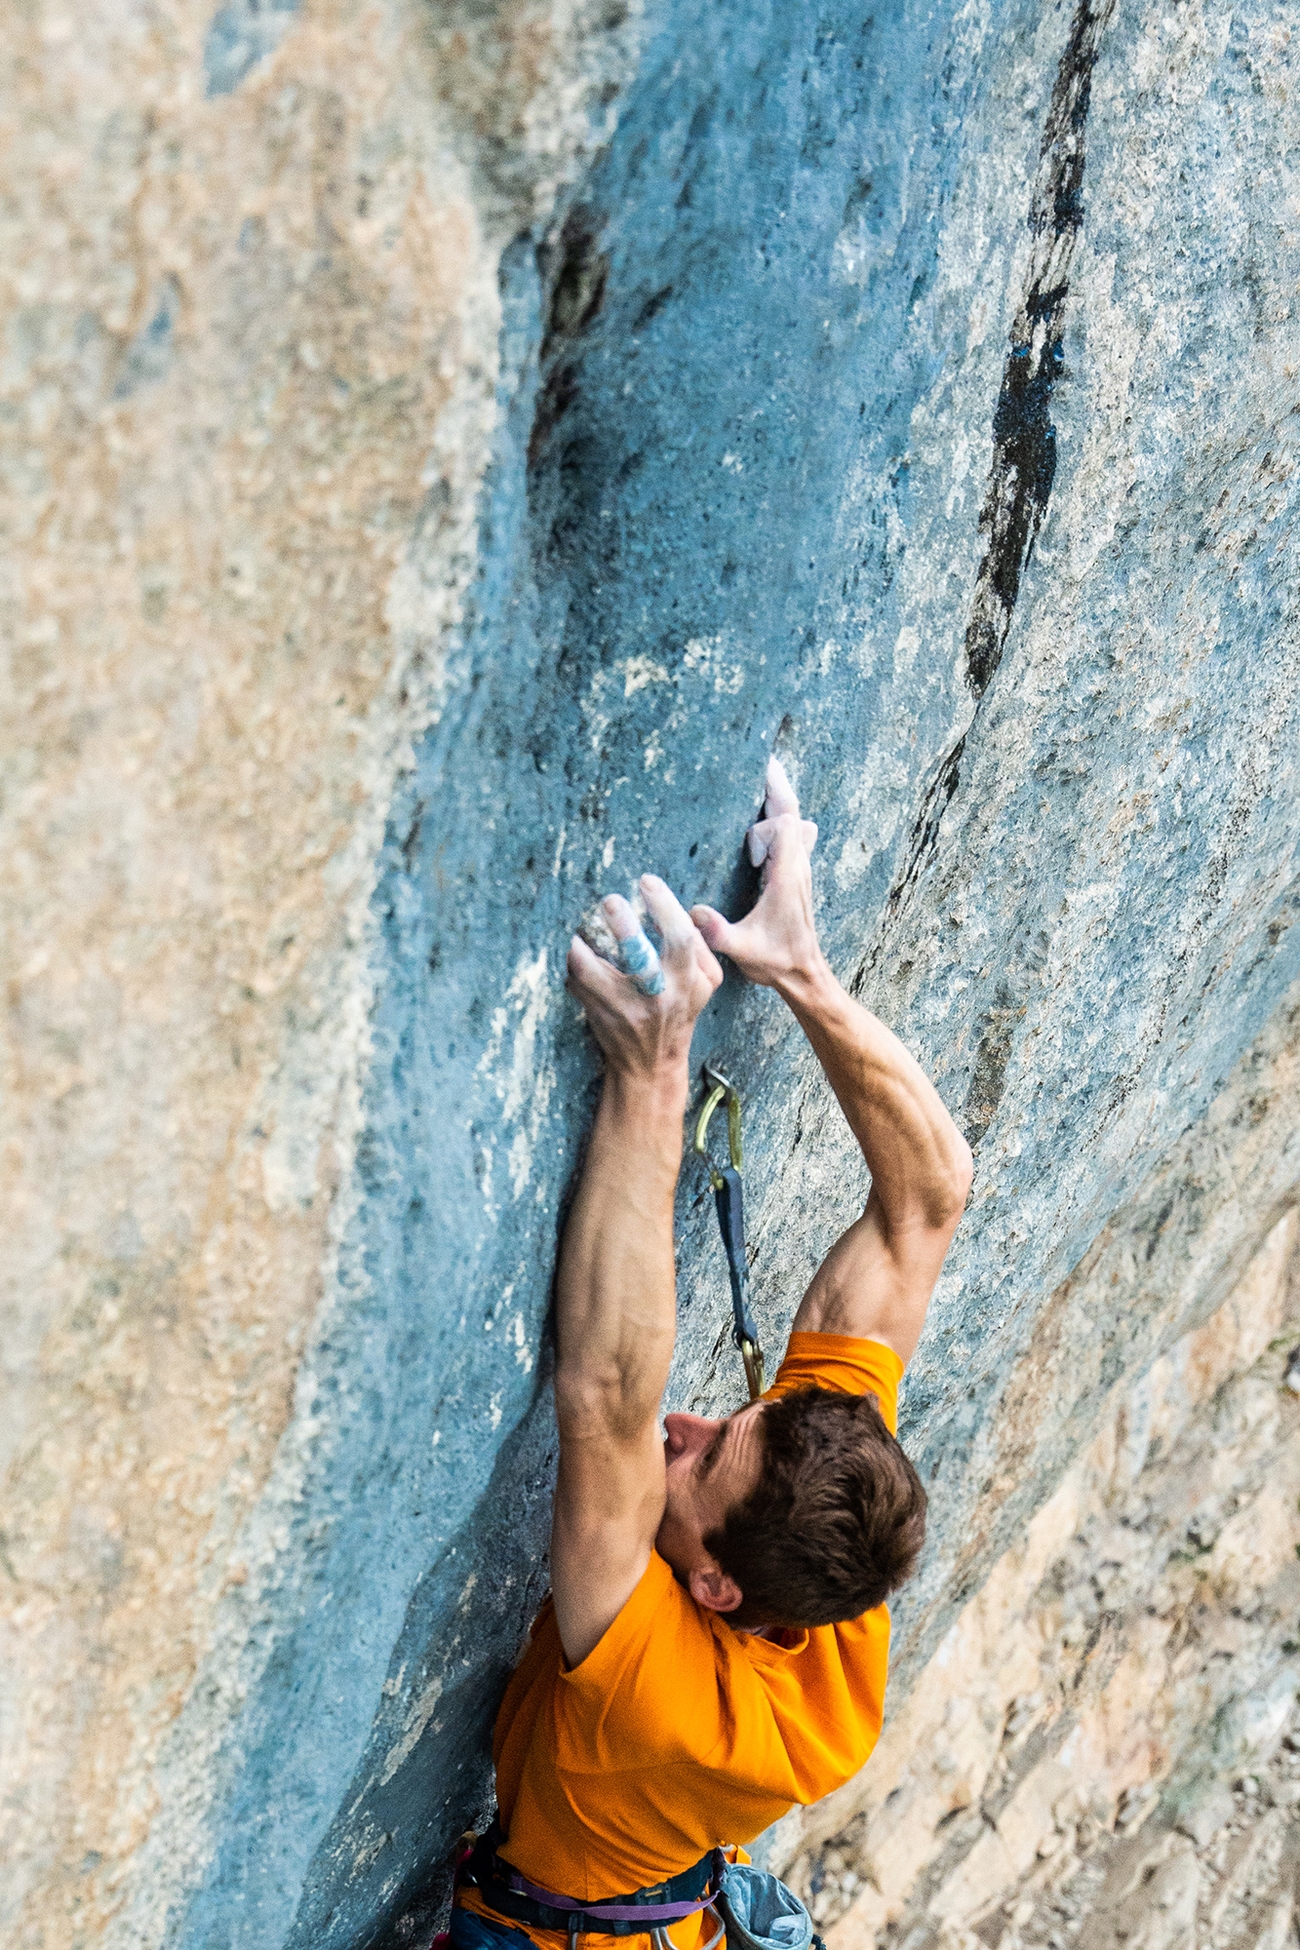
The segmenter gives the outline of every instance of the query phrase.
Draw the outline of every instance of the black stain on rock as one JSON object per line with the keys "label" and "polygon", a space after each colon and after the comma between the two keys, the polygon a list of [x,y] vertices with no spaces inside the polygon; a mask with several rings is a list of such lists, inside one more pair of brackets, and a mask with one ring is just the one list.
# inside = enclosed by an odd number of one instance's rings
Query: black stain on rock
{"label": "black stain on rock", "polygon": [[578,396],[578,373],[575,364],[567,362],[552,368],[539,392],[528,450],[529,468],[536,466],[544,453],[552,431]]}
{"label": "black stain on rock", "polygon": [[1034,240],[1025,292],[1013,329],[994,419],[994,454],[979,525],[986,540],[966,635],[967,678],[976,697],[982,697],[1000,663],[1023,574],[1045,514],[1056,471],[1056,436],[1050,413],[1052,395],[1064,366],[1063,333],[1070,274],[1084,215],[1082,194],[1092,73],[1114,0],[1078,0],[1044,128],[1030,226]]}
{"label": "black stain on rock", "polygon": [[1003,1094],[1016,1025],[1026,1013],[1024,1006],[1017,1006],[1006,983],[1000,983],[994,1004],[984,1015],[962,1119],[966,1139],[973,1149],[977,1148],[992,1122]]}
{"label": "black stain on rock", "polygon": [[674,289],[673,284],[668,284],[657,291],[645,301],[633,323],[632,332],[634,336],[644,330],[673,295]]}
{"label": "black stain on rock", "polygon": [[[1064,319],[1071,270],[1084,215],[1083,186],[1092,73],[1115,0],[1078,0],[1044,126],[1029,225],[1034,241],[1024,293],[1013,327],[993,422],[993,457],[979,522],[985,542],[965,637],[967,680],[977,700],[982,699],[1000,664],[1025,569],[1045,515],[1057,468],[1056,435],[1050,412],[1053,392],[1064,370]],[[915,822],[906,866],[890,896],[896,906],[935,847],[943,814],[955,793],[968,730],[943,760]]]}
{"label": "black stain on rock", "polygon": [[578,397],[578,366],[571,354],[574,343],[586,334],[603,306],[610,260],[597,248],[602,220],[587,206],[578,206],[568,214],[556,242],[539,249],[539,267],[549,295],[545,328],[539,358],[543,376],[528,451],[528,466],[535,467],[543,454],[553,430]]}
{"label": "black stain on rock", "polygon": [[546,334],[541,353],[545,360],[558,338],[573,339],[585,332],[598,314],[602,304],[608,272],[608,257],[597,249],[600,221],[586,205],[571,210],[560,233],[557,247],[544,248],[541,254],[543,272],[551,288]]}
{"label": "black stain on rock", "polygon": [[960,765],[967,735],[963,734],[944,758],[934,779],[926,792],[921,809],[914,824],[906,869],[891,891],[890,906],[896,906],[917,875],[924,860],[928,858],[936,845],[943,815],[956,792],[960,777]]}

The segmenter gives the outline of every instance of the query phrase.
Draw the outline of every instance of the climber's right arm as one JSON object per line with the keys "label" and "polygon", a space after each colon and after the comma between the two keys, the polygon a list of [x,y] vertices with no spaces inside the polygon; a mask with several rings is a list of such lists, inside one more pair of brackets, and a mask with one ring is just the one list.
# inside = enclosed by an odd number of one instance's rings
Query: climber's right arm
{"label": "climber's right arm", "polygon": [[832,974],[818,943],[813,916],[810,858],[818,829],[801,818],[795,793],[778,762],[771,762],[765,816],[751,831],[751,851],[762,866],[763,884],[758,903],[740,923],[730,924],[710,908],[695,908],[693,916],[711,947],[733,959],[748,979],[777,989],[805,1030],[865,1156],[873,1180],[864,1215],[834,1245],[811,1284],[794,1319],[795,1330],[829,1332],[881,1340],[907,1361],[919,1338],[929,1300],[972,1182],[970,1150],[919,1064],[878,1018],[851,999]]}
{"label": "climber's right arm", "polygon": [[[676,1332],[673,1209],[689,1080],[689,1049],[694,1022],[722,974],[697,931],[664,883],[647,875],[641,889],[661,935],[664,992],[648,997],[575,935],[568,958],[569,982],[605,1055],[605,1081],[575,1200],[565,1228],[557,1273],[557,1360],[555,1391],[560,1450],[552,1536],[552,1583],[560,1638],[570,1667],[584,1660],[620,1611],[646,1568],[665,1502],[665,1468],[658,1416]],[[631,915],[624,902],[613,901],[615,928]]]}
{"label": "climber's right arm", "polygon": [[908,1362],[920,1337],[931,1296],[971,1187],[972,1159],[967,1145],[920,1065],[877,1017],[851,1000],[819,955],[806,967],[786,975],[776,986],[807,1034],[865,1156],[873,1180],[864,1213],[836,1242],[816,1273],[794,1318],[794,1330],[836,1333],[881,1340]]}

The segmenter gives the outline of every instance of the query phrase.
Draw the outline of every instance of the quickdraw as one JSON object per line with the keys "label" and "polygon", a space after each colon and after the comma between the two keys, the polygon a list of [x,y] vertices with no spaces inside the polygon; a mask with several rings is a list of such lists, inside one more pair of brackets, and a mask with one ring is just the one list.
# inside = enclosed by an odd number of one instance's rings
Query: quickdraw
{"label": "quickdraw", "polygon": [[[742,1355],[751,1402],[758,1399],[764,1391],[764,1357],[749,1299],[743,1213],[741,1099],[733,1083],[707,1063],[702,1070],[709,1091],[696,1122],[694,1149],[708,1167],[729,1271],[734,1319],[734,1341]],[[707,1150],[708,1126],[716,1109],[726,1101],[730,1164],[719,1169]]]}

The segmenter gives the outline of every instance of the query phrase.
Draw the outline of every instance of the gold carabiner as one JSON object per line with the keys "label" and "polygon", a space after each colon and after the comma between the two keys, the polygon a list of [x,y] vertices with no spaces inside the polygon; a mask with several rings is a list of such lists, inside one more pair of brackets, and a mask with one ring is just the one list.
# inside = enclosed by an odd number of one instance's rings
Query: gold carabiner
{"label": "gold carabiner", "polygon": [[709,1124],[716,1109],[725,1099],[727,1107],[729,1155],[732,1167],[738,1171],[743,1168],[743,1156],[740,1096],[734,1085],[720,1072],[707,1063],[703,1067],[703,1076],[712,1087],[697,1120],[693,1149],[708,1166],[712,1188],[716,1192],[724,1182],[707,1149],[707,1136]]}
{"label": "gold carabiner", "polygon": [[746,1337],[740,1341],[740,1346],[750,1401],[758,1401],[765,1391],[764,1355],[761,1347]]}

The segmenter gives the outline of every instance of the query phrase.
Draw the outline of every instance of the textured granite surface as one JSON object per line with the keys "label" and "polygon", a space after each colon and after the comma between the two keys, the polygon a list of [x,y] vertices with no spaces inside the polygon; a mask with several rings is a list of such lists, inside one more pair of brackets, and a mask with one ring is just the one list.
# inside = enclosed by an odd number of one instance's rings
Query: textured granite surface
{"label": "textured granite surface", "polygon": [[[593,898],[653,866],[685,895],[739,908],[752,892],[738,844],[775,746],[820,823],[819,918],[839,971],[917,1047],[977,1148],[976,1192],[905,1391],[904,1432],[933,1491],[932,1549],[896,1620],[897,1701],[1092,1433],[1110,1391],[1213,1312],[1296,1188],[1297,455],[1300,39],[1282,0],[942,0],[609,4],[93,5],[75,19],[46,0],[0,28],[9,43],[4,499],[17,693],[5,876],[13,920],[11,1149],[22,1185],[12,1251],[6,1621],[17,1733],[4,1822],[21,1870],[0,1898],[15,1942],[256,1950],[397,1943],[486,1790],[489,1711],[540,1589],[551,1450],[545,1324],[556,1227],[593,1093],[594,1059],[560,981],[566,933]],[[865,1180],[838,1113],[775,1002],[727,980],[698,1040],[745,1088],[753,1295],[771,1347]],[[739,1391],[710,1201],[688,1167],[679,1204],[682,1324],[671,1399],[720,1407]]]}

